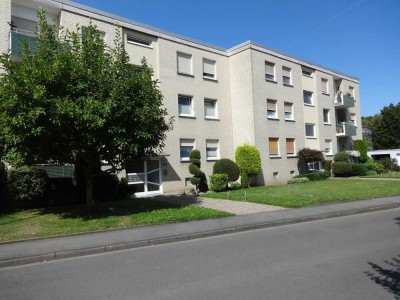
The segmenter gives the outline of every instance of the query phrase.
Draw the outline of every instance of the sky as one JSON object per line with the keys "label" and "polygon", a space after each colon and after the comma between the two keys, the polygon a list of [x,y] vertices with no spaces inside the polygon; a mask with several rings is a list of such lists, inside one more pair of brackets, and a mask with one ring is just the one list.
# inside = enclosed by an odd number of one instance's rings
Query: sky
{"label": "sky", "polygon": [[177,34],[209,44],[225,48],[229,48],[249,40],[292,56],[312,62],[360,78],[360,98],[362,116],[369,116],[379,113],[381,109],[391,103],[396,104],[400,102],[400,0],[249,0],[245,1],[225,0],[202,0],[198,1],[182,0],[137,0],[133,1],[125,0],[75,0],[75,2],[99,9]]}

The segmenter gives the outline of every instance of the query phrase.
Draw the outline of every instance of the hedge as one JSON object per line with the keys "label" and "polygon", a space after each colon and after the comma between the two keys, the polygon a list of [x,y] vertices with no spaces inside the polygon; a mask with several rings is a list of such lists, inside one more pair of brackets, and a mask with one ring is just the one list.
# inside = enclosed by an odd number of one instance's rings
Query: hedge
{"label": "hedge", "polygon": [[287,181],[289,182],[286,183],[291,184],[303,183],[311,181],[306,177],[300,177],[298,178],[293,178]]}
{"label": "hedge", "polygon": [[294,178],[308,178],[310,182],[311,181],[325,180],[331,177],[330,172],[322,171],[324,172],[315,172],[302,174],[294,176]]}
{"label": "hedge", "polygon": [[211,174],[210,185],[210,190],[214,192],[221,192],[226,190],[228,185],[228,179],[229,181],[228,175],[224,174],[213,174],[212,176]]}
{"label": "hedge", "polygon": [[366,167],[368,171],[374,171],[378,174],[380,174],[384,172],[384,168],[382,164],[378,162],[374,161],[370,161],[364,164]]}
{"label": "hedge", "polygon": [[340,162],[334,162],[332,165],[332,171],[336,178],[337,177],[347,177],[352,176],[352,164],[342,161],[338,161]]}
{"label": "hedge", "polygon": [[333,162],[349,162],[350,157],[348,153],[345,151],[340,152],[336,153],[333,160],[335,161]]}
{"label": "hedge", "polygon": [[367,175],[368,170],[367,167],[363,164],[352,164],[352,175],[357,176],[363,176]]}

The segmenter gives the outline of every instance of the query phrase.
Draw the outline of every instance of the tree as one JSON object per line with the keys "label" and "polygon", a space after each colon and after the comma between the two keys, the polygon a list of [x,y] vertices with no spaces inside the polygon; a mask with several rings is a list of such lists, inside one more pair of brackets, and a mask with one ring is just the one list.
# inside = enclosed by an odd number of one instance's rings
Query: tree
{"label": "tree", "polygon": [[324,161],[324,157],[321,151],[313,149],[307,148],[302,148],[304,149],[299,150],[297,156],[298,154],[298,167],[301,173],[305,172],[304,171],[308,172],[309,170],[308,163],[312,163],[317,162]]}
{"label": "tree", "polygon": [[377,123],[373,129],[373,143],[374,149],[396,149],[400,148],[400,101],[397,105],[391,104],[382,108],[381,113],[381,120]]}
{"label": "tree", "polygon": [[140,69],[129,64],[129,58],[123,47],[120,29],[116,28],[116,37],[113,48],[106,45],[93,24],[88,25],[81,37],[79,28],[74,31],[65,30],[58,34],[56,27],[47,24],[44,10],[38,10],[37,52],[29,53],[27,45],[23,45],[23,52],[17,63],[7,53],[1,56],[0,61],[3,71],[0,77],[0,154],[14,166],[33,164],[41,160],[52,160],[64,163],[74,163],[76,168],[82,170],[86,183],[86,201],[90,210],[93,206],[92,187],[93,177],[99,170],[101,160],[106,160],[112,166],[111,173],[124,168],[127,159],[141,159],[158,154],[163,149],[167,131],[171,130],[173,118],[167,119],[167,111],[162,106],[162,95],[158,87],[158,82],[152,79],[152,70],[143,59]]}
{"label": "tree", "polygon": [[357,150],[360,154],[360,162],[363,163],[367,162],[368,160],[369,159],[367,154],[368,150],[368,142],[363,140],[355,140],[353,146],[354,150]]}
{"label": "tree", "polygon": [[259,150],[254,146],[249,145],[245,144],[241,146],[238,146],[235,152],[235,158],[236,162],[240,169],[241,173],[241,182],[242,188],[248,188],[249,184],[249,178],[258,175],[261,171],[261,159]]}

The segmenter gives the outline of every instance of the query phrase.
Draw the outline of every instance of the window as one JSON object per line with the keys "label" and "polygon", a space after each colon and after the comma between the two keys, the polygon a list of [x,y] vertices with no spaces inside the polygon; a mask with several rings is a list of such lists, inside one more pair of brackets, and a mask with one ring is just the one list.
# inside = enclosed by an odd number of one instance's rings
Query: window
{"label": "window", "polygon": [[204,114],[206,119],[216,119],[218,118],[217,109],[217,102],[216,100],[208,99],[204,99]]}
{"label": "window", "polygon": [[210,60],[206,59],[203,59],[203,77],[209,79],[216,79],[215,61]]}
{"label": "window", "polygon": [[188,96],[178,95],[178,102],[179,116],[193,116],[192,103],[192,97]]}
{"label": "window", "polygon": [[311,105],[313,105],[312,94],[312,92],[307,91],[303,91],[303,98],[304,104]]}
{"label": "window", "polygon": [[180,139],[180,157],[181,161],[189,161],[189,157],[190,153],[195,147],[195,140],[193,139]]}
{"label": "window", "polygon": [[[96,31],[96,32],[100,38],[104,41],[105,39],[105,34],[106,36],[105,32],[97,30]],[[88,28],[89,27],[84,27],[83,25],[82,30],[82,36],[85,35]]]}
{"label": "window", "polygon": [[275,100],[269,100],[268,98],[267,103],[267,117],[269,118],[276,119],[277,117],[277,101]]}
{"label": "window", "polygon": [[357,125],[356,120],[356,114],[355,113],[351,113],[350,115],[351,119],[351,122],[355,125]]}
{"label": "window", "polygon": [[354,87],[350,86],[349,87],[349,94],[354,98],[355,98],[354,89]]}
{"label": "window", "polygon": [[193,75],[192,74],[192,55],[179,52],[177,54],[177,72],[181,74]]}
{"label": "window", "polygon": [[306,137],[315,137],[315,124],[307,123],[306,122],[305,127]]}
{"label": "window", "polygon": [[284,112],[285,120],[293,120],[293,103],[285,102],[284,103]]}
{"label": "window", "polygon": [[308,162],[307,165],[307,171],[312,172],[321,171],[322,167],[322,162],[320,161],[314,161],[312,162]]}
{"label": "window", "polygon": [[215,160],[219,159],[219,140],[206,140],[206,156],[207,160]]}
{"label": "window", "polygon": [[127,43],[139,45],[149,47],[153,46],[152,45],[152,41],[145,40],[140,38],[138,38],[131,36],[127,36]]}
{"label": "window", "polygon": [[292,85],[291,74],[291,69],[286,67],[284,67],[282,68],[283,80],[283,84],[286,85]]}
{"label": "window", "polygon": [[277,138],[269,138],[269,155],[272,156],[279,156],[279,139]]}
{"label": "window", "polygon": [[322,78],[321,81],[321,89],[323,94],[329,94],[328,85],[328,80],[324,78]]}
{"label": "window", "polygon": [[330,124],[330,110],[328,109],[323,109],[323,120],[324,124]]}
{"label": "window", "polygon": [[286,138],[286,152],[288,156],[294,156],[295,154],[295,139],[293,138]]}
{"label": "window", "polygon": [[275,81],[275,63],[265,62],[265,79],[269,81]]}
{"label": "window", "polygon": [[326,155],[330,155],[334,154],[332,152],[332,140],[328,139],[325,139],[325,149]]}
{"label": "window", "polygon": [[312,77],[313,71],[312,71],[308,69],[303,69],[302,67],[302,74],[303,76]]}

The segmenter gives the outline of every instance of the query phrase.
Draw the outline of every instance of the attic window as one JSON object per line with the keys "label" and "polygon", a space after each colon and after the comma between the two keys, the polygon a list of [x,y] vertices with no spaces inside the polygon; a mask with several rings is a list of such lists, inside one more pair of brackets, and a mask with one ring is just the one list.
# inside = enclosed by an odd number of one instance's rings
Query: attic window
{"label": "attic window", "polygon": [[134,37],[130,36],[127,36],[127,42],[133,44],[141,45],[142,46],[151,47],[152,45],[152,41],[150,41]]}

